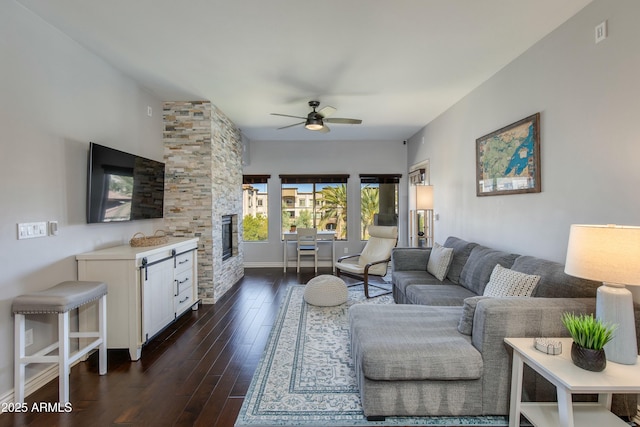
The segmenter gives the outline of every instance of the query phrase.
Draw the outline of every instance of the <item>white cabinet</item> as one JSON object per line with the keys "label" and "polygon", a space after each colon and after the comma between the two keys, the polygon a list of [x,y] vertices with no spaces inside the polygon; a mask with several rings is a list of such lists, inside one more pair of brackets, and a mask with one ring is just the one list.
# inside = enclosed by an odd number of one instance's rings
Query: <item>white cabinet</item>
{"label": "white cabinet", "polygon": [[174,271],[173,263],[168,259],[147,267],[142,270],[143,278],[143,286],[142,291],[143,299],[142,312],[143,316],[142,329],[142,335],[145,342],[159,332],[176,318],[174,307],[174,297],[173,293]]}
{"label": "white cabinet", "polygon": [[[189,239],[172,238],[166,245],[147,247],[134,247],[124,245],[77,255],[79,280],[92,280],[106,282],[108,286],[107,305],[107,348],[128,348],[133,361],[140,358],[142,345],[190,308],[197,309],[197,238]],[[88,322],[92,313],[79,312],[79,322]]]}

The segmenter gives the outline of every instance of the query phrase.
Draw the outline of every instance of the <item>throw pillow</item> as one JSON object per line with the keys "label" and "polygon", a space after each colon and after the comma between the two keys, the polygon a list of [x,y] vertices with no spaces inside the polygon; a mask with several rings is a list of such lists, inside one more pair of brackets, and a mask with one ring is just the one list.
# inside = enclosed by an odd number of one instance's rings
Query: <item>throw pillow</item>
{"label": "throw pillow", "polygon": [[484,296],[477,296],[473,297],[469,297],[464,299],[463,311],[457,328],[460,333],[467,335],[472,335],[473,322],[476,308],[478,301],[484,299],[491,298]]}
{"label": "throw pillow", "polygon": [[429,256],[427,267],[427,271],[439,280],[443,281],[447,273],[451,263],[453,255],[453,248],[446,248],[435,242],[434,245]]}
{"label": "throw pillow", "polygon": [[503,267],[498,263],[494,268],[483,294],[484,296],[501,297],[523,296],[528,297],[532,295],[533,291],[540,280],[540,276],[536,275],[530,275],[522,273]]}

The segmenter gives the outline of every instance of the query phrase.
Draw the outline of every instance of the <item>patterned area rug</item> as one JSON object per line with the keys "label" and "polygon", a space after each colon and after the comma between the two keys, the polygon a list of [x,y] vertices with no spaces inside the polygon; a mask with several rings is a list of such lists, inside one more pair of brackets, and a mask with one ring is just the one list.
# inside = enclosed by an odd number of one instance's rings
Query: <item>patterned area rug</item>
{"label": "patterned area rug", "polygon": [[447,426],[508,426],[507,417],[389,417],[383,422],[369,422],[363,414],[349,347],[348,308],[357,303],[378,304],[393,303],[392,295],[387,295],[367,300],[363,295],[362,286],[350,288],[348,303],[333,307],[319,307],[306,304],[303,299],[304,285],[289,287],[271,332],[265,351],[254,376],[235,424],[236,427],[251,426],[360,426],[393,425],[413,426],[424,425]]}

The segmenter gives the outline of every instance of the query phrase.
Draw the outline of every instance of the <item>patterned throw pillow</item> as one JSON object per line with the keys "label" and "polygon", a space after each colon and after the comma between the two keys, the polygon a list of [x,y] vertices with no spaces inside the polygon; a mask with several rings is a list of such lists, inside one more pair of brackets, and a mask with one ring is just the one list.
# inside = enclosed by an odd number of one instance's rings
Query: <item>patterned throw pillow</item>
{"label": "patterned throw pillow", "polygon": [[434,245],[429,256],[427,267],[427,271],[439,280],[443,281],[449,269],[453,256],[453,248],[446,248],[435,242]]}
{"label": "patterned throw pillow", "polygon": [[503,267],[497,263],[491,274],[490,279],[485,288],[483,295],[495,297],[524,296],[527,297],[531,296],[541,276],[536,275],[529,275],[511,270]]}

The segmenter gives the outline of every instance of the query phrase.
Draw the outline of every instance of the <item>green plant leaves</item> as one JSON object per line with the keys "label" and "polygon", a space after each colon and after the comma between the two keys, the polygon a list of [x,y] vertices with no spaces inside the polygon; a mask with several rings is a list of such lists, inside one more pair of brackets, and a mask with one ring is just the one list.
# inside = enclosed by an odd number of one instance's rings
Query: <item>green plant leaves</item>
{"label": "green plant leaves", "polygon": [[576,344],[588,349],[600,350],[614,337],[613,333],[618,325],[612,325],[604,324],[598,319],[594,318],[592,314],[586,315],[587,314],[576,315],[572,313],[564,313],[562,317],[562,321]]}

